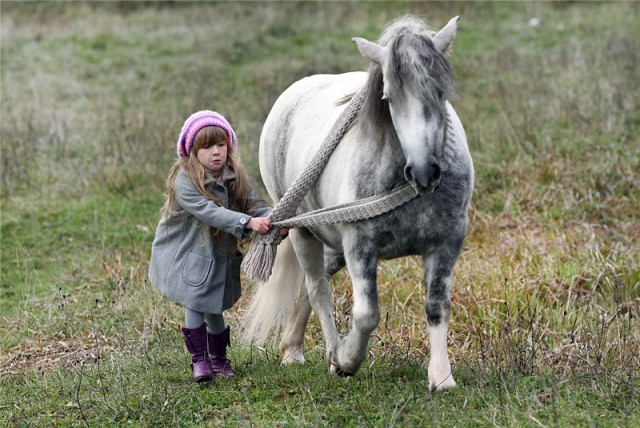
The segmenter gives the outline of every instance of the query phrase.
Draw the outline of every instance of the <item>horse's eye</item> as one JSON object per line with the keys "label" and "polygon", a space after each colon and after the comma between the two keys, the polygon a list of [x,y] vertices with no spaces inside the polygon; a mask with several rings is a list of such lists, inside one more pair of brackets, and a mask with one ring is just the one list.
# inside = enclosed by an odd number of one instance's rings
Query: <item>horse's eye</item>
{"label": "horse's eye", "polygon": [[387,101],[390,105],[391,104],[391,100],[387,94],[383,94],[382,99],[383,101]]}

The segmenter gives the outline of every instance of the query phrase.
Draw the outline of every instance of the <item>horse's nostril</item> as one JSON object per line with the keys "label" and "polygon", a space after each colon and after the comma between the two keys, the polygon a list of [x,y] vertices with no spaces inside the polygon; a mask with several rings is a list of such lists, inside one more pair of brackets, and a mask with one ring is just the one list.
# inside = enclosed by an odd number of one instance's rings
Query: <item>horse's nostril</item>
{"label": "horse's nostril", "polygon": [[441,169],[438,164],[433,163],[429,165],[431,170],[431,179],[432,181],[439,180],[441,175]]}
{"label": "horse's nostril", "polygon": [[412,167],[407,165],[405,167],[404,174],[405,172],[405,177],[409,182],[414,181],[414,177],[412,171]]}

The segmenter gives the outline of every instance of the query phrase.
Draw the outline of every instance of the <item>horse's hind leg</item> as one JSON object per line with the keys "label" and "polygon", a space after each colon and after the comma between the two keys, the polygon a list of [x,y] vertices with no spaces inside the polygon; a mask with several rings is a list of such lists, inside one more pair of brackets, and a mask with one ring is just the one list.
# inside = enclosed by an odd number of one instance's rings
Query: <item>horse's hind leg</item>
{"label": "horse's hind leg", "polygon": [[[309,299],[306,287],[299,288],[299,293],[295,301],[293,309],[280,343],[280,352],[282,356],[282,364],[297,363],[304,364],[305,360],[303,352],[304,335],[311,312],[312,308]],[[325,270],[329,279],[345,265],[344,259],[341,255],[333,254],[325,255]]]}
{"label": "horse's hind leg", "polygon": [[303,350],[304,335],[311,312],[312,308],[309,299],[307,290],[305,286],[300,287],[298,295],[295,301],[294,306],[281,340],[280,345],[280,351],[282,358],[282,364],[299,363],[304,364],[305,360]]}
{"label": "horse's hind leg", "polygon": [[451,310],[450,296],[452,272],[462,246],[462,240],[458,240],[443,245],[430,255],[425,257],[426,285],[427,287],[425,309],[428,325],[428,331],[431,357],[429,362],[428,371],[429,388],[433,391],[442,391],[455,387],[456,383],[452,375],[447,349],[447,336]]}
{"label": "horse's hind leg", "polygon": [[293,315],[289,320],[286,332],[281,343],[281,351],[293,351],[295,355],[301,355],[305,329],[310,313],[310,306],[314,310],[321,324],[326,344],[326,353],[328,361],[331,355],[335,355],[340,343],[340,339],[335,325],[331,287],[327,274],[324,268],[324,245],[304,229],[298,229],[292,241],[299,261],[306,275],[306,293],[301,291],[295,306]]}

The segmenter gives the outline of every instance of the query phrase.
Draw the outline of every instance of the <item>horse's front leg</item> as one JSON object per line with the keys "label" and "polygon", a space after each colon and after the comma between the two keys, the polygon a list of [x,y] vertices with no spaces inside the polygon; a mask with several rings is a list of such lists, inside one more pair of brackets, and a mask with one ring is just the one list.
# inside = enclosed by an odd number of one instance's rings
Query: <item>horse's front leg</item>
{"label": "horse's front leg", "polygon": [[456,383],[453,377],[447,349],[447,336],[451,310],[450,296],[452,272],[462,246],[462,240],[443,246],[430,255],[425,257],[426,285],[427,289],[426,296],[425,309],[428,325],[428,331],[431,357],[428,368],[428,377],[430,390],[439,392],[455,387]]}
{"label": "horse's front leg", "polygon": [[355,244],[347,247],[345,254],[348,270],[352,283],[353,292],[352,329],[344,339],[337,356],[337,365],[333,364],[331,368],[331,372],[342,375],[354,375],[366,357],[370,336],[379,323],[379,311],[377,289],[377,276],[376,271],[377,259],[369,246]]}

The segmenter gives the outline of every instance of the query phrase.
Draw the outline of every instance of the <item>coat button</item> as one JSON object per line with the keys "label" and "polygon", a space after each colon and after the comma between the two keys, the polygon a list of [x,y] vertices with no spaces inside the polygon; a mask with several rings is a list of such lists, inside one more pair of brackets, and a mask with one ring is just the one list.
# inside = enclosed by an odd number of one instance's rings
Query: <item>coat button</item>
{"label": "coat button", "polygon": [[247,219],[245,218],[241,218],[240,221],[240,223],[244,225],[245,224],[247,223]]}

